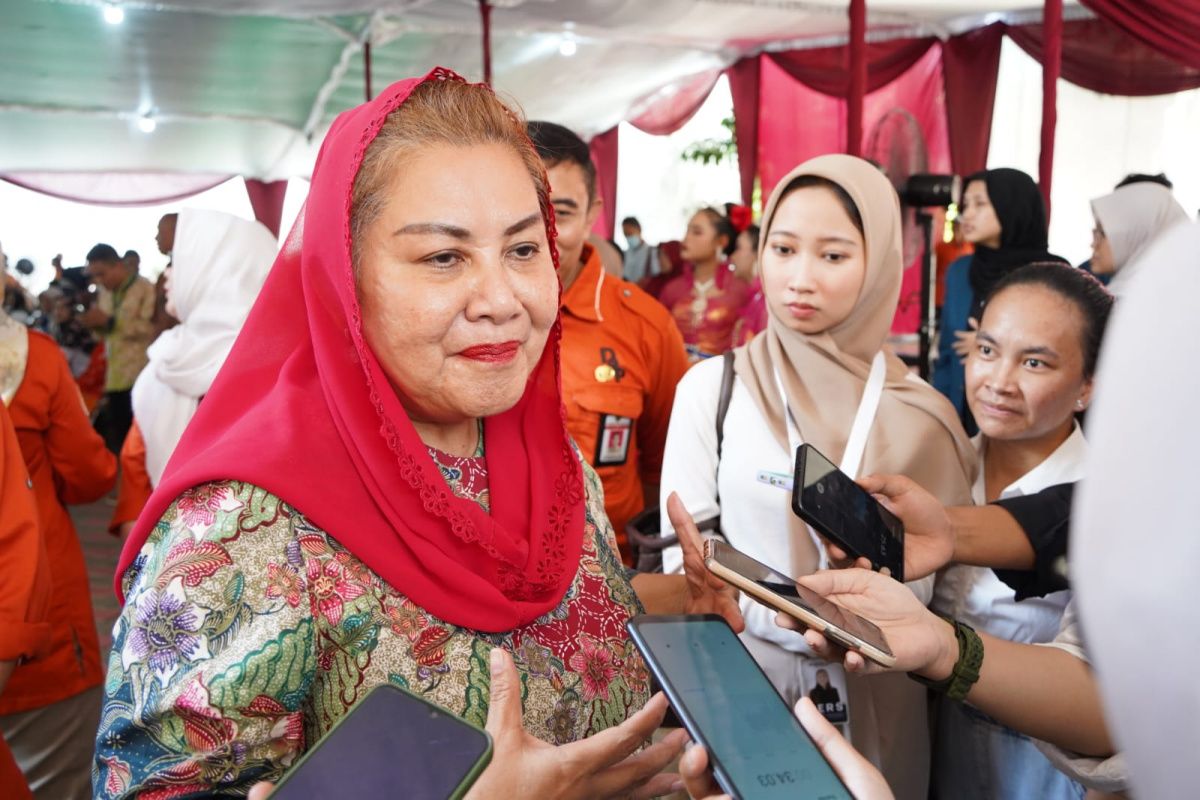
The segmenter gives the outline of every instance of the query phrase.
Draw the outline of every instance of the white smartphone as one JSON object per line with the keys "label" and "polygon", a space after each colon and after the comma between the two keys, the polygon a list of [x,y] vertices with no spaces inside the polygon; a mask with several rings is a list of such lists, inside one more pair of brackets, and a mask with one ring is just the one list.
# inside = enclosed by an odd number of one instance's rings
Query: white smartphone
{"label": "white smartphone", "polygon": [[755,560],[719,540],[709,539],[704,542],[704,562],[712,573],[764,604],[783,612],[825,635],[831,641],[859,653],[884,667],[891,668],[897,663],[883,633],[874,623],[798,585],[794,579]]}

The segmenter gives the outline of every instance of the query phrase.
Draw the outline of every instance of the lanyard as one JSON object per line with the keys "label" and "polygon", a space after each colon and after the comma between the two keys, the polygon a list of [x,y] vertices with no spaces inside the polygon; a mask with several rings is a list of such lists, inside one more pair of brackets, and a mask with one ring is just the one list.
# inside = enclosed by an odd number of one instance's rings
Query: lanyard
{"label": "lanyard", "polygon": [[[886,360],[882,351],[875,355],[839,468],[853,479],[858,477],[866,447],[868,436],[874,421],[882,394],[886,376]],[[791,410],[782,381],[777,370],[775,370],[776,385],[785,408],[790,448],[793,457],[802,442],[799,431],[799,427]]]}

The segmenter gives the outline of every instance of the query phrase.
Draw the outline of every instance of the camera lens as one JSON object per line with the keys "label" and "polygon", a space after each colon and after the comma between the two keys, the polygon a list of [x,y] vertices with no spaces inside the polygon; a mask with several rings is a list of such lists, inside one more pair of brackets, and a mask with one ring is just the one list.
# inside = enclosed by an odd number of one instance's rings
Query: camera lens
{"label": "camera lens", "polygon": [[816,487],[819,494],[823,494],[825,493],[825,489],[824,484],[818,483]]}

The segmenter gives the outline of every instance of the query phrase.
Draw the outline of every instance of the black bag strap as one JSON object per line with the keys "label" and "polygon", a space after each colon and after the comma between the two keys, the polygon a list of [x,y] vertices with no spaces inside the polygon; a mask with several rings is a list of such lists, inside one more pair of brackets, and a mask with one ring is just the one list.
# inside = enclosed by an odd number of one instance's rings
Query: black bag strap
{"label": "black bag strap", "polygon": [[[715,424],[716,428],[716,440],[717,470],[719,471],[720,462],[722,455],[724,432],[724,425],[731,399],[735,375],[734,364],[735,360],[733,351],[727,351],[723,356],[723,372],[718,401]],[[715,491],[715,498],[719,507],[719,486]],[[715,528],[717,523],[713,523]]]}

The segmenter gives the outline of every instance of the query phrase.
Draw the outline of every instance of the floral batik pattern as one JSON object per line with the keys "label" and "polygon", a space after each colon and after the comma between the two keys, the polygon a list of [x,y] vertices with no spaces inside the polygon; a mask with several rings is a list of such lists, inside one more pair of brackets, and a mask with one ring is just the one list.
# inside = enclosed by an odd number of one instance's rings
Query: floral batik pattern
{"label": "floral batik pattern", "polygon": [[[522,677],[525,728],[554,745],[575,741],[619,723],[648,700],[649,673],[625,633],[625,621],[641,609],[618,557],[595,473],[585,465],[587,512],[583,551],[576,577],[559,607],[535,621],[503,635],[462,629],[432,616],[383,580],[295,509],[259,487],[236,481],[211,482],[183,493],[168,509],[123,579],[127,603],[116,625],[94,767],[94,787],[97,798],[245,795],[256,780],[275,780],[374,686],[388,682],[407,688],[481,726],[486,720],[489,692],[489,650],[497,645],[511,652]],[[488,484],[484,458],[457,458],[435,453],[436,461],[453,492],[488,507]]]}

